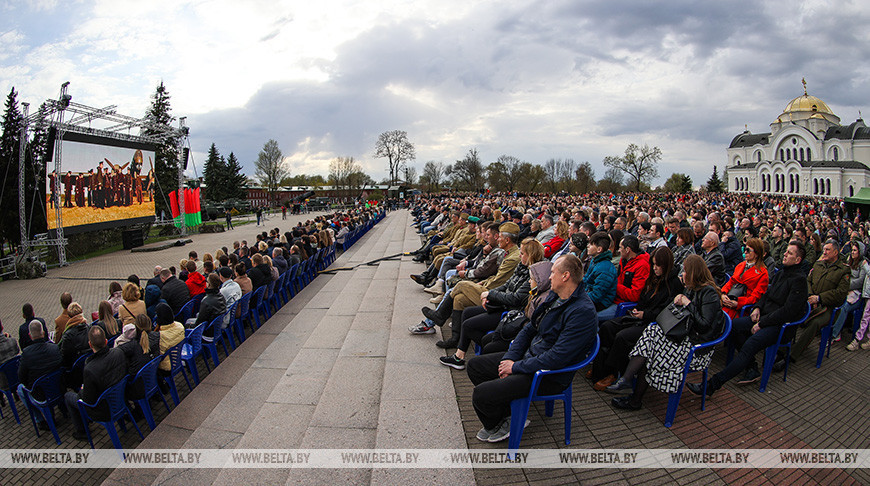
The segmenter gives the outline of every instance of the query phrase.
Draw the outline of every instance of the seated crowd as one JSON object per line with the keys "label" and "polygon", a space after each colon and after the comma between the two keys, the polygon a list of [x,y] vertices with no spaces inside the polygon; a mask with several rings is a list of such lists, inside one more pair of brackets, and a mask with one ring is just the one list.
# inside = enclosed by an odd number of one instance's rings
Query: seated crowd
{"label": "seated crowd", "polygon": [[[450,321],[451,336],[434,344],[456,352],[440,358],[441,364],[467,372],[475,388],[471,400],[483,426],[476,438],[495,443],[510,436],[510,401],[528,395],[535,370],[564,368],[581,362],[599,336],[601,347],[586,375],[596,390],[621,395],[611,401],[616,409],[637,410],[649,385],[667,393],[675,393],[684,381],[684,367],[692,347],[722,337],[727,317],[733,321],[728,343],[735,346],[739,354],[725,369],[712,376],[705,390],[709,396],[737,375],[740,385],[761,379],[754,357],[777,340],[782,324],[801,320],[809,307],[809,316],[799,329],[791,326],[787,340],[796,337],[790,359],[799,360],[820,329],[833,321],[832,341],[839,341],[850,312],[864,313],[854,322],[847,350],[870,349],[870,341],[863,342],[870,320],[870,265],[868,261],[868,225],[848,221],[842,205],[829,201],[722,195],[688,195],[666,201],[646,194],[574,196],[559,195],[419,198],[410,205],[423,245],[411,254],[428,268],[410,277],[431,295],[436,308],[422,307],[423,321],[408,328],[412,334],[429,334]],[[688,330],[667,333],[655,323],[659,315],[672,309],[688,313]],[[549,375],[540,383],[539,394],[557,393],[571,382],[573,373]],[[714,350],[708,347],[693,357],[691,370],[701,370],[710,364]],[[773,370],[780,371],[787,365],[780,353]],[[704,393],[701,384],[688,383],[691,392]],[[468,360],[471,343],[476,344],[479,355]]]}
{"label": "seated crowd", "polygon": [[[79,440],[88,439],[78,409],[78,400],[93,404],[106,389],[129,376],[125,397],[135,417],[142,417],[133,400],[145,397],[142,383],[132,380],[142,367],[181,342],[190,329],[206,323],[203,341],[213,341],[215,332],[224,332],[232,320],[227,310],[244,296],[277,280],[291,269],[298,272],[302,262],[310,258],[323,258],[318,250],[332,248],[338,237],[373,219],[375,210],[359,209],[351,212],[336,213],[330,217],[319,216],[282,234],[278,228],[257,235],[257,242],[249,247],[246,240],[233,242],[233,249],[221,248],[199,260],[197,251],[190,251],[187,259],[181,261],[178,268],[157,266],[142,288],[139,276],[131,275],[123,285],[112,281],[106,299],[100,301],[89,322],[81,304],[67,291],[60,296],[61,312],[51,325],[36,315],[33,306],[26,302],[22,307],[23,324],[19,327],[17,340],[0,329],[0,364],[20,354],[18,373],[20,383],[17,392],[23,402],[37,379],[59,370],[64,369],[65,405],[74,425],[73,437]],[[179,313],[187,303],[196,298],[200,299],[198,313],[181,322]],[[168,357],[159,362],[158,376],[169,376],[171,366]],[[97,420],[107,420],[109,409],[93,409],[88,413]],[[50,429],[40,412],[33,415],[39,429]],[[219,330],[207,324],[226,312]],[[157,381],[164,395],[170,391],[162,379]],[[4,375],[0,374],[0,388],[8,386]]]}

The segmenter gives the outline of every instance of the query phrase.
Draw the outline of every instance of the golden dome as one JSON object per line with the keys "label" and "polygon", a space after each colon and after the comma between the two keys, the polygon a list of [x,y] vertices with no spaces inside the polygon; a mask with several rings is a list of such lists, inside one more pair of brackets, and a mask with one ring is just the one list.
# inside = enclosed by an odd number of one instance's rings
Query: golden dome
{"label": "golden dome", "polygon": [[814,113],[814,114],[810,116],[810,119],[825,119],[824,116],[818,113]]}
{"label": "golden dome", "polygon": [[804,94],[790,101],[784,110],[782,114],[791,113],[805,112],[822,113],[833,115],[834,114],[825,102],[816,97],[810,95]]}

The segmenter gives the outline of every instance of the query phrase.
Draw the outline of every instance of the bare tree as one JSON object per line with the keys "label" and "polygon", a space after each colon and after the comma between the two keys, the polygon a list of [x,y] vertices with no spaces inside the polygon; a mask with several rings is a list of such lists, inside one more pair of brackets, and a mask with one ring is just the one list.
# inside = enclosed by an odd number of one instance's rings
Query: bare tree
{"label": "bare tree", "polygon": [[351,187],[351,175],[362,170],[359,164],[356,163],[353,157],[337,157],[330,162],[328,179],[329,183],[339,190],[344,190],[346,193]]}
{"label": "bare tree", "polygon": [[576,187],[575,171],[575,163],[573,159],[568,158],[564,160],[560,160],[561,164],[558,164],[559,181],[562,187],[562,189],[569,193],[574,193]]}
{"label": "bare tree", "polygon": [[597,191],[604,192],[616,193],[624,190],[623,179],[624,181],[623,174],[619,169],[611,167],[606,171],[604,177],[598,182]]}
{"label": "bare tree", "polygon": [[658,172],[657,163],[661,160],[662,154],[661,150],[657,147],[650,148],[647,144],[641,147],[631,143],[626,149],[624,155],[620,157],[616,156],[609,156],[605,158],[603,162],[606,167],[614,168],[627,174],[630,178],[631,186],[637,191],[641,191],[643,184],[649,185],[654,178],[658,177]]}
{"label": "bare tree", "polygon": [[405,164],[416,157],[414,145],[408,141],[407,132],[398,130],[392,130],[380,134],[376,143],[375,150],[375,158],[388,158],[390,184],[394,185]]}
{"label": "bare tree", "polygon": [[427,192],[434,192],[440,190],[440,186],[445,174],[445,168],[443,162],[428,161],[424,166],[419,182],[426,187]]}
{"label": "bare tree", "polygon": [[267,190],[269,194],[269,201],[274,203],[274,198],[281,181],[289,175],[290,171],[283,157],[282,152],[278,146],[277,140],[271,139],[264,144],[263,149],[259,152],[257,161],[255,163],[255,176]]}
{"label": "bare tree", "polygon": [[407,185],[415,185],[417,181],[417,172],[415,167],[406,164],[403,169],[403,176],[404,180]]}
{"label": "bare tree", "polygon": [[545,174],[544,181],[550,193],[556,193],[558,188],[559,176],[561,162],[551,158],[543,164],[544,176]]}
{"label": "bare tree", "polygon": [[503,179],[507,186],[507,189],[512,192],[515,190],[523,175],[522,166],[522,161],[516,157],[508,155],[501,155],[497,161],[502,164],[504,172],[503,175]]}

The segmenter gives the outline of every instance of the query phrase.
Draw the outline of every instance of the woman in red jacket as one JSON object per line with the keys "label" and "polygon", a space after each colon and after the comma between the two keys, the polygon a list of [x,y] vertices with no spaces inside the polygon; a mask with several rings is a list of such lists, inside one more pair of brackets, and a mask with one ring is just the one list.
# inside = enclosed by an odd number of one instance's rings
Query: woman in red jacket
{"label": "woman in red jacket", "polygon": [[732,319],[739,317],[740,311],[743,306],[756,303],[768,288],[768,272],[763,261],[763,242],[757,238],[751,238],[746,241],[745,256],[745,261],[737,265],[731,278],[723,285],[721,298],[723,311],[727,313]]}
{"label": "woman in red jacket", "polygon": [[554,254],[560,250],[568,239],[568,226],[567,222],[563,220],[559,220],[555,226],[555,236],[553,237],[544,244],[544,257],[549,260]]}

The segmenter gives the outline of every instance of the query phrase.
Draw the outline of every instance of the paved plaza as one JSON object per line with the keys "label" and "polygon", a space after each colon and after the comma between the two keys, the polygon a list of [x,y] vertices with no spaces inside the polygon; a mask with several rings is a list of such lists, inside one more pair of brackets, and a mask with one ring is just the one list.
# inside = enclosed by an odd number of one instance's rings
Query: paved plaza
{"label": "paved plaza", "polygon": [[[482,443],[473,438],[480,426],[470,402],[472,386],[465,372],[446,368],[437,361],[445,353],[434,345],[441,335],[410,336],[406,327],[421,320],[420,309],[430,298],[407,276],[423,268],[406,257],[331,275],[320,275],[259,329],[209,373],[199,362],[200,384],[190,392],[182,380],[178,381],[183,402],[169,414],[161,403],[154,407],[159,426],[153,432],[142,422],[143,441],[131,430],[121,436],[124,447],[145,449],[312,448],[391,449],[399,448],[502,449],[507,445]],[[766,393],[759,393],[757,384],[745,387],[729,384],[707,401],[706,411],[700,411],[700,400],[686,391],[672,428],[663,425],[667,396],[651,389],[640,412],[613,410],[609,395],[593,391],[582,372],[575,376],[571,446],[564,445],[562,410],[558,405],[553,417],[544,417],[543,404],[534,404],[521,448],[669,448],[692,449],[768,448],[868,448],[868,353],[846,353],[843,343],[836,343],[829,358],[816,370],[814,346],[790,370],[787,383],[774,373]],[[134,484],[551,484],[869,484],[867,470],[811,469],[312,469],[229,469],[16,470],[5,476],[3,483]],[[132,272],[144,276],[156,264],[175,264],[193,248],[201,254],[240,239],[254,240],[258,227],[248,224],[228,233],[193,236],[194,244],[151,253],[118,252],[52,271],[46,280],[2,282],[2,322],[20,324],[20,303],[30,300],[40,315],[52,319],[59,311],[58,294],[69,289],[89,313],[107,291],[109,281],[87,278],[124,278]],[[334,267],[354,265],[420,246],[407,211],[394,211],[336,260]],[[49,433],[37,439],[25,413],[20,427],[8,414],[2,421],[2,448],[80,448],[88,444],[72,440],[68,420],[58,427],[64,444],[56,446]],[[97,448],[112,447],[101,427],[92,425]],[[266,226],[285,230],[301,218],[288,216],[288,220],[271,219]],[[717,351],[710,370],[722,369],[725,352]]]}

